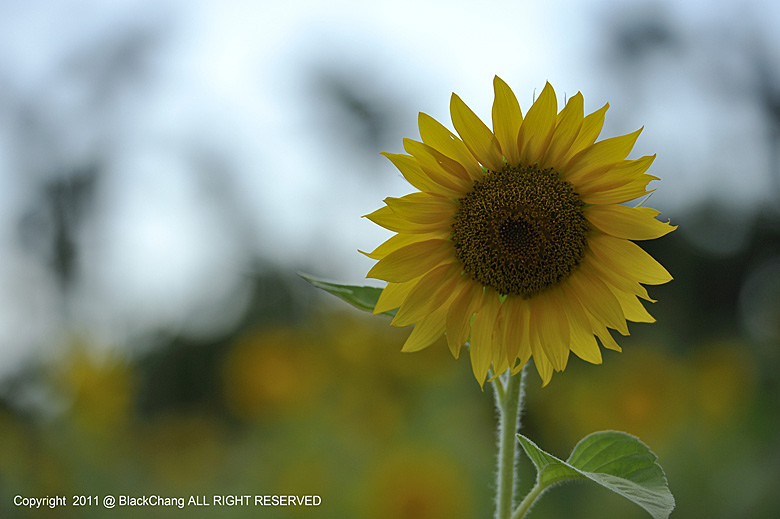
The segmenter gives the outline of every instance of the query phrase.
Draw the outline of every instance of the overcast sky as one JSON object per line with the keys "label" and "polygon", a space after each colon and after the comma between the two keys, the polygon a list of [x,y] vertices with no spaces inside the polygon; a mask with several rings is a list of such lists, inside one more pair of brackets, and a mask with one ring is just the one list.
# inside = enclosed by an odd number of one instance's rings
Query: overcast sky
{"label": "overcast sky", "polygon": [[[375,247],[388,235],[360,216],[380,207],[382,199],[412,191],[379,151],[401,152],[402,137],[416,137],[417,111],[425,111],[449,126],[449,96],[454,90],[489,123],[493,75],[499,74],[514,90],[524,110],[549,79],[562,99],[582,90],[588,112],[610,101],[605,136],[621,134],[646,126],[633,155],[659,154],[650,172],[662,178],[649,204],[677,223],[694,204],[713,199],[728,215],[773,202],[779,193],[771,152],[772,122],[759,95],[762,69],[780,70],[780,9],[775,2],[719,1],[614,2],[607,0],[532,2],[382,1],[279,2],[219,1],[0,1],[0,348],[0,366],[6,367],[60,335],[63,324],[118,343],[138,330],[167,326],[228,326],[242,307],[251,252],[273,263],[359,283],[372,262],[355,251]],[[37,214],[44,186],[97,162],[100,172],[87,219],[78,226],[79,265],[67,310],[35,236],[52,232],[53,222]],[[19,232],[29,220],[32,224],[27,245]],[[779,76],[768,78],[777,89]]]}

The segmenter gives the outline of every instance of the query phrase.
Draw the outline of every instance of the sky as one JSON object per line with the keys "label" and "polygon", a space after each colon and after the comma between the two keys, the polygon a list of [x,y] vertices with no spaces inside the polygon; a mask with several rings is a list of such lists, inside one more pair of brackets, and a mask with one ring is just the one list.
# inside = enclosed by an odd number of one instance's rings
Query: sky
{"label": "sky", "polygon": [[[449,126],[449,98],[453,91],[489,122],[493,75],[499,75],[512,87],[525,110],[548,80],[562,100],[582,90],[587,113],[611,103],[603,136],[623,134],[645,126],[633,156],[658,153],[651,173],[663,178],[649,203],[677,224],[691,207],[709,201],[736,223],[752,208],[772,205],[778,194],[778,172],[771,156],[772,123],[758,99],[757,54],[770,64],[780,61],[780,6],[756,1],[612,2],[605,0],[536,2],[388,1],[287,2],[209,1],[40,1],[30,2],[0,1],[0,249],[0,374],[69,333],[85,330],[107,344],[123,344],[155,328],[176,328],[192,333],[218,333],[233,323],[248,300],[247,282],[259,256],[270,265],[360,284],[372,263],[356,250],[370,250],[389,235],[361,217],[379,207],[383,198],[412,191],[379,151],[401,152],[402,137],[417,138],[417,111],[426,112]],[[41,214],[42,185],[51,185],[97,163],[101,175],[90,198],[90,216],[78,225],[78,282],[63,297],[43,256],[57,216]],[[731,237],[715,232],[715,241]]]}

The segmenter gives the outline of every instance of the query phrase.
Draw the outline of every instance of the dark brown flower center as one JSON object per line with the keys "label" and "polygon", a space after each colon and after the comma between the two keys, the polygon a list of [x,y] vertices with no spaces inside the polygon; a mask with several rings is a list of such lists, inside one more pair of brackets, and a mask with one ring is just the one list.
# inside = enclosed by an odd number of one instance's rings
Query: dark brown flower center
{"label": "dark brown flower center", "polygon": [[561,179],[552,168],[542,170],[535,166],[505,166],[501,171],[487,171],[483,178],[475,183],[472,191],[459,200],[460,206],[453,225],[452,237],[457,257],[474,280],[497,290],[502,295],[517,295],[528,298],[566,279],[578,265],[586,251],[589,226],[583,212],[583,203],[575,193],[571,184]]}

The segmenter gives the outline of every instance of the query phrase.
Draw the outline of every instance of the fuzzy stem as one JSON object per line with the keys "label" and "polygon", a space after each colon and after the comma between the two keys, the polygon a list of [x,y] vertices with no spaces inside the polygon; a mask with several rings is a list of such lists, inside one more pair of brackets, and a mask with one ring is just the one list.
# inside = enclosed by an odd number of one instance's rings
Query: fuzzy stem
{"label": "fuzzy stem", "polygon": [[516,466],[518,451],[518,443],[516,438],[523,401],[523,381],[525,374],[525,367],[520,374],[516,376],[505,375],[505,380],[496,379],[493,383],[496,390],[496,401],[499,412],[498,432],[499,444],[496,493],[495,504],[495,519],[510,519],[514,502],[517,483]]}
{"label": "fuzzy stem", "polygon": [[511,519],[523,519],[529,511],[531,507],[541,494],[545,490],[538,482],[529,493],[523,500],[514,513],[511,517]]}

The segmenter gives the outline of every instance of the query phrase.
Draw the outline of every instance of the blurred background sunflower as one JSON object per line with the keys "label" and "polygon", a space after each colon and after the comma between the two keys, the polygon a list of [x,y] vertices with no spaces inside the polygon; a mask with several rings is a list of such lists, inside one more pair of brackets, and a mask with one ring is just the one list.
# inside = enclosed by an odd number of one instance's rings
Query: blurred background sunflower
{"label": "blurred background sunflower", "polygon": [[[658,453],[677,501],[676,518],[780,517],[775,481],[780,480],[780,211],[780,63],[779,5],[760,1],[689,2],[592,0],[504,4],[500,2],[286,2],[274,8],[263,2],[43,0],[0,4],[0,517],[52,517],[52,511],[14,507],[13,496],[108,495],[317,494],[323,501],[317,508],[276,508],[267,517],[485,517],[491,511],[495,418],[491,394],[477,390],[467,358],[452,361],[444,341],[416,354],[398,353],[409,332],[343,306],[305,284],[295,270],[357,283],[374,262],[355,251],[390,235],[359,216],[375,209],[377,199],[406,194],[409,187],[379,151],[401,152],[402,137],[416,135],[417,111],[448,121],[448,96],[455,90],[481,118],[489,117],[493,75],[509,83],[525,107],[549,80],[563,97],[583,91],[587,113],[611,102],[604,138],[646,127],[630,159],[658,152],[653,171],[663,179],[650,203],[681,228],[645,248],[676,277],[669,285],[650,288],[656,325],[634,325],[621,353],[605,352],[603,367],[574,361],[544,389],[529,383],[524,432],[556,455],[565,456],[579,437],[598,429],[623,429],[642,438]],[[605,508],[622,518],[645,517],[643,510],[593,486],[578,485],[555,490],[534,509],[534,517],[602,517]],[[187,508],[188,517],[255,517],[256,508]],[[57,517],[104,517],[102,507],[56,510]],[[111,517],[138,517],[139,510],[115,508]],[[523,461],[524,484],[532,485],[532,467]],[[456,37],[489,30],[489,38]]]}

